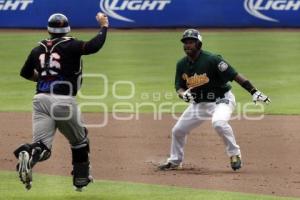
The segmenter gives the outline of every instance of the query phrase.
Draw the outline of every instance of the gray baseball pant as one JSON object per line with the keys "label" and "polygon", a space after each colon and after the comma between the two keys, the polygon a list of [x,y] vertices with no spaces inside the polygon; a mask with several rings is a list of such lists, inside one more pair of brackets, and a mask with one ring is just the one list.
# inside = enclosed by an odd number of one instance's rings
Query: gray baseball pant
{"label": "gray baseball pant", "polygon": [[57,128],[67,139],[72,146],[84,142],[87,138],[84,126],[81,120],[81,113],[77,105],[75,97],[72,96],[58,95],[40,93],[34,96],[33,101],[33,142],[41,142],[51,149],[55,133]]}

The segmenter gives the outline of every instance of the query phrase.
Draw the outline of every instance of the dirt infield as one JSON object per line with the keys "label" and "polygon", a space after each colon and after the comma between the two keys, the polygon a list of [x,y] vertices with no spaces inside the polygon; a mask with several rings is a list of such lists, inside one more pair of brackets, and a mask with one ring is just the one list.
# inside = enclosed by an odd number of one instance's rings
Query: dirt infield
{"label": "dirt infield", "polygon": [[[195,129],[189,137],[186,147],[184,169],[180,171],[161,172],[156,170],[157,165],[165,160],[168,154],[170,145],[170,130],[175,122],[170,115],[163,115],[163,120],[155,121],[151,114],[142,114],[140,120],[122,121],[113,120],[109,115],[108,126],[101,128],[90,128],[89,135],[92,149],[91,158],[93,175],[96,179],[107,180],[115,180],[180,186],[196,188],[250,193],[300,197],[300,116],[266,116],[262,121],[252,121],[240,120],[231,122],[243,154],[244,165],[241,171],[235,173],[230,169],[228,157],[225,155],[223,143],[213,130],[208,122],[199,128]],[[0,161],[0,170],[14,170],[16,162],[12,152],[20,143],[31,142],[31,113],[0,113],[1,134],[0,147],[1,156]],[[52,158],[35,167],[34,172],[61,175],[69,175],[71,168],[71,159],[69,146],[61,134],[57,134],[54,142]],[[85,119],[88,124],[93,123],[104,117],[100,114],[85,114]]]}

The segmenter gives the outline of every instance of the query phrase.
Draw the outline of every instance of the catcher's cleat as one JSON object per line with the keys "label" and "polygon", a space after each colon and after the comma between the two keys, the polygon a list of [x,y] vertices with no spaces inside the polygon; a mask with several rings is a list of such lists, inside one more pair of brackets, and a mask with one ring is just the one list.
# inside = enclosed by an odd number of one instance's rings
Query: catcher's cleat
{"label": "catcher's cleat", "polygon": [[231,168],[235,171],[241,168],[242,166],[241,156],[239,155],[234,155],[236,156],[231,156],[230,158]]}
{"label": "catcher's cleat", "polygon": [[25,188],[28,190],[32,189],[31,188],[32,182],[32,170],[30,164],[30,157],[28,152],[26,151],[22,151],[19,153],[17,169],[19,174],[19,177],[22,183],[25,184]]}
{"label": "catcher's cleat", "polygon": [[[74,185],[75,191],[80,192],[82,192],[87,186],[86,184],[85,186],[79,185]],[[95,182],[94,181],[93,177],[90,175],[89,174],[88,180],[88,184],[91,183]]]}
{"label": "catcher's cleat", "polygon": [[176,164],[169,162],[167,162],[159,166],[158,167],[159,170],[164,170],[162,171],[167,170],[178,170],[182,169],[182,163],[178,164]]}
{"label": "catcher's cleat", "polygon": [[81,192],[88,184],[93,182],[93,178],[90,173],[90,167],[89,162],[85,162],[83,163],[73,163],[73,170],[71,173],[73,176],[73,184],[75,188],[75,190]]}

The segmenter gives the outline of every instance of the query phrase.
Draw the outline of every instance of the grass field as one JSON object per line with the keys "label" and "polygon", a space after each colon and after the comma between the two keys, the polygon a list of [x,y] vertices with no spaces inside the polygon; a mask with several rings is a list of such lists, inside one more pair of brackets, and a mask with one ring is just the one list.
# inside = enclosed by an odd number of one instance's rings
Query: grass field
{"label": "grass field", "polygon": [[[85,97],[79,96],[79,102],[101,102],[107,105],[109,111],[113,110],[113,105],[117,102],[123,102],[124,106],[117,111],[122,112],[158,112],[159,105],[168,102],[170,107],[174,102],[181,102],[177,97],[173,88],[175,64],[183,55],[182,46],[180,42],[181,32],[168,32],[110,32],[106,43],[100,54],[84,57],[84,74],[93,74],[99,77],[86,77],[81,92]],[[267,114],[296,114],[300,113],[298,102],[300,95],[296,90],[299,79],[298,55],[300,51],[300,32],[204,32],[204,49],[220,54],[240,72],[251,80],[257,88],[271,97],[272,105],[264,107]],[[19,77],[19,71],[32,47],[41,39],[47,37],[46,32],[22,33],[0,33],[0,63],[1,67],[0,92],[0,111],[31,111],[31,100],[34,93],[34,84]],[[251,101],[251,96],[234,82],[233,89],[238,101],[243,104]],[[74,36],[83,39],[89,39],[94,33],[75,33]],[[86,111],[95,112],[103,110],[100,106],[89,106],[82,109]],[[101,95],[107,92],[106,96],[99,100],[86,99],[93,95]],[[107,87],[105,87],[104,80],[99,74],[107,77]],[[177,106],[176,111],[181,112],[185,106]],[[129,98],[125,100],[121,100],[116,95]],[[143,107],[143,103],[151,104]]]}
{"label": "grass field", "polygon": [[63,200],[139,200],[209,200],[285,200],[296,200],[296,198],[282,198],[263,195],[263,196],[238,193],[222,192],[202,190],[198,190],[186,188],[172,187],[153,185],[106,181],[97,181],[89,186],[84,192],[80,193],[74,191],[71,185],[71,178],[45,175],[34,175],[36,180],[35,179],[33,187],[29,192],[24,189],[22,184],[16,181],[17,179],[16,174],[11,172],[1,172],[0,175],[1,180],[8,180],[6,181],[1,181],[0,186],[0,200]]}
{"label": "grass field", "polygon": [[[85,78],[79,102],[88,103],[104,103],[111,112],[116,102],[123,102],[123,109],[119,109],[120,112],[136,112],[138,107],[138,112],[158,112],[157,107],[165,102],[170,102],[169,106],[180,101],[175,94],[173,86],[175,65],[178,59],[183,56],[182,46],[180,42],[181,32],[111,32],[103,49],[100,54],[84,57],[84,73],[98,75],[95,77]],[[219,32],[203,32],[204,42],[204,49],[220,54],[240,72],[251,80],[255,86],[271,97],[272,104],[265,107],[265,112],[269,114],[300,114],[298,99],[300,99],[300,93],[298,92],[299,74],[298,58],[300,50],[300,32]],[[70,186],[71,178],[37,175],[32,191],[26,193],[14,173],[0,172],[0,200],[28,199],[33,200],[79,199],[84,200],[90,199],[113,200],[121,199],[140,200],[156,199],[169,200],[199,199],[246,200],[258,200],[293,199],[291,198],[283,198],[211,191],[194,190],[181,188],[99,181],[89,187],[85,193],[75,193]],[[35,84],[19,77],[19,71],[31,49],[40,39],[48,37],[45,32],[34,32],[14,33],[0,32],[0,111],[31,111],[31,100],[34,93]],[[233,83],[233,90],[236,95],[237,101],[243,104],[251,101],[251,96],[235,83]],[[83,39],[89,39],[95,33],[74,32],[74,36]],[[94,112],[103,111],[103,108],[95,106],[83,107],[84,111]],[[92,95],[100,95],[105,93],[107,90],[108,95],[99,100],[87,99]],[[125,100],[119,100],[116,96],[133,96]],[[103,87],[104,83],[103,74],[107,79],[107,87]],[[184,106],[176,108],[176,112],[182,111]],[[151,106],[142,104],[146,102],[150,102]]]}

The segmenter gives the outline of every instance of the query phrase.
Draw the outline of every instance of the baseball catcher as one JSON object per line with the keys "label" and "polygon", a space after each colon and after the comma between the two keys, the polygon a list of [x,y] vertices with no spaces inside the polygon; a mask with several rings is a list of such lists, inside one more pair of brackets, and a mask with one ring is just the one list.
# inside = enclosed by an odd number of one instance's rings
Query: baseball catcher
{"label": "baseball catcher", "polygon": [[40,41],[38,46],[33,48],[19,74],[24,78],[36,82],[36,94],[33,99],[33,143],[23,144],[14,151],[14,154],[18,160],[17,169],[21,181],[29,191],[32,184],[32,168],[39,162],[44,161],[50,158],[52,144],[57,127],[68,141],[72,151],[72,162],[73,168],[72,172],[73,180],[73,184],[78,192],[92,181],[92,177],[90,173],[90,163],[89,156],[90,150],[87,129],[81,124],[81,114],[77,106],[75,98],[77,92],[81,85],[82,64],[81,60],[81,56],[95,53],[99,51],[105,42],[109,24],[107,16],[101,13],[97,13],[96,18],[101,28],[99,32],[94,37],[88,41],[82,41],[66,35],[70,32],[69,21],[65,15],[59,13],[55,13],[48,18],[48,32],[51,38]]}

